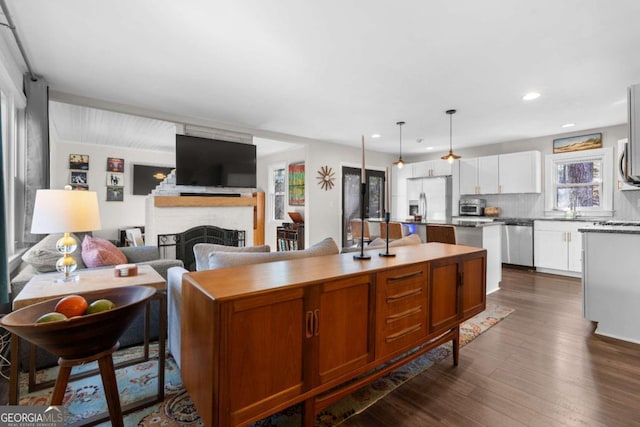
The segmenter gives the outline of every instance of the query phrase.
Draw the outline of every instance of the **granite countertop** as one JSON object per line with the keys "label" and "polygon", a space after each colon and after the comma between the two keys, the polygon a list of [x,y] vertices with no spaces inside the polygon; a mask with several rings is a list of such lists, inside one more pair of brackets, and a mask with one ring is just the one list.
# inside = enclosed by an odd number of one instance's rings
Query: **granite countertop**
{"label": "granite countertop", "polygon": [[628,234],[640,234],[640,224],[636,225],[614,225],[594,224],[579,228],[578,229],[579,232],[609,233]]}
{"label": "granite countertop", "polygon": [[417,222],[418,221],[398,221],[404,224],[427,225],[452,225],[458,227],[469,227],[478,228],[482,227],[491,226],[502,225],[503,223],[498,220],[496,221],[483,221],[471,220],[457,219],[456,218],[449,220],[433,220]]}

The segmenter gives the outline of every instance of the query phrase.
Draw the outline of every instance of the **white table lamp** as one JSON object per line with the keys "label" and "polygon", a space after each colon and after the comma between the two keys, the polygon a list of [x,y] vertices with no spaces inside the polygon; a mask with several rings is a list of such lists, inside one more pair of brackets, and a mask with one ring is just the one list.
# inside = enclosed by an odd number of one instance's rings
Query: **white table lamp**
{"label": "white table lamp", "polygon": [[60,281],[67,281],[76,280],[78,276],[72,275],[77,267],[76,261],[71,255],[77,248],[77,241],[70,236],[70,232],[86,232],[101,229],[98,200],[96,192],[71,190],[71,186],[66,186],[64,190],[41,189],[36,192],[34,211],[32,222],[31,233],[36,234],[65,233],[63,237],[56,242],[56,247],[63,257],[56,262],[56,269],[65,275]]}

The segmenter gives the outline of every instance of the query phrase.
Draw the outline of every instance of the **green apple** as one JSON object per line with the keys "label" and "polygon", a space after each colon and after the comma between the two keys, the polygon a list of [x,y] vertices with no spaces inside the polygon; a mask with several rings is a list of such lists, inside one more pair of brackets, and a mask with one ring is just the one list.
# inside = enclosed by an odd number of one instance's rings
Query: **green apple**
{"label": "green apple", "polygon": [[91,303],[86,310],[86,314],[92,314],[113,309],[116,305],[111,301],[107,299],[100,299]]}
{"label": "green apple", "polygon": [[67,320],[68,318],[64,314],[56,312],[51,312],[43,315],[39,317],[36,321],[36,323],[54,322],[56,321]]}

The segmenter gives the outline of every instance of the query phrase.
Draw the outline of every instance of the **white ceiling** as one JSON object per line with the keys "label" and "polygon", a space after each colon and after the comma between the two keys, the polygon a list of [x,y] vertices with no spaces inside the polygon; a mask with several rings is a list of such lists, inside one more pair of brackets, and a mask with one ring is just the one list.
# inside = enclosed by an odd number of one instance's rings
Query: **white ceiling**
{"label": "white ceiling", "polygon": [[[444,110],[454,108],[459,111],[453,118],[453,148],[516,140],[626,123],[626,87],[640,81],[640,0],[441,0],[403,0],[395,2],[379,0],[272,1],[256,0],[209,1],[205,0],[6,0],[34,72],[44,77],[55,91],[172,114],[214,121],[265,135],[272,132],[357,146],[363,133],[370,149],[394,154],[398,149],[398,120],[407,121],[403,129],[403,154],[421,153],[429,146],[444,152],[449,144],[449,122]],[[520,98],[531,90],[543,94],[535,101],[525,102]],[[575,122],[575,128],[563,129],[561,124]],[[372,133],[382,133],[381,139],[369,139]]]}

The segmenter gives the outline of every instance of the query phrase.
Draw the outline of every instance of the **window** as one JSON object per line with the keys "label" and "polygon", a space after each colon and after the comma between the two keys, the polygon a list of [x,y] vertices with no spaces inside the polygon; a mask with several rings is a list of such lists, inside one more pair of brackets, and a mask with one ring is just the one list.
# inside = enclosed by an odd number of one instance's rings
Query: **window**
{"label": "window", "polygon": [[612,156],[611,147],[608,148],[550,155],[546,156],[546,197],[545,206],[547,213],[554,213],[558,214],[573,210],[582,215],[605,216],[612,214]]}
{"label": "window", "polygon": [[286,169],[284,164],[270,166],[269,188],[270,210],[270,219],[273,221],[283,221],[285,218],[286,188]]}

